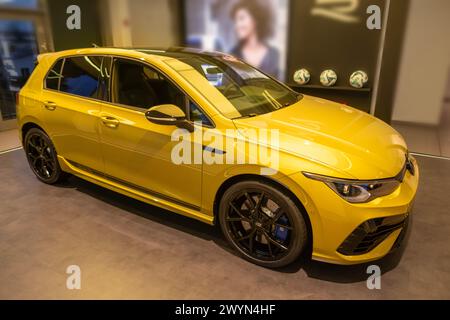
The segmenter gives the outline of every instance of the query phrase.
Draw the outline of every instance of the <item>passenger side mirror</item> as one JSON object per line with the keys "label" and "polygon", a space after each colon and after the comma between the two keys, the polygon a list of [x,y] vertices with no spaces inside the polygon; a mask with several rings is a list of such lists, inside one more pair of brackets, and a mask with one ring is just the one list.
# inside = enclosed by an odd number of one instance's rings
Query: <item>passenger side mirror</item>
{"label": "passenger side mirror", "polygon": [[182,109],[175,105],[171,104],[165,104],[152,107],[145,113],[146,118],[151,122],[156,124],[165,125],[174,125],[178,127],[186,129],[190,132],[194,132],[194,125],[186,119],[186,115]]}

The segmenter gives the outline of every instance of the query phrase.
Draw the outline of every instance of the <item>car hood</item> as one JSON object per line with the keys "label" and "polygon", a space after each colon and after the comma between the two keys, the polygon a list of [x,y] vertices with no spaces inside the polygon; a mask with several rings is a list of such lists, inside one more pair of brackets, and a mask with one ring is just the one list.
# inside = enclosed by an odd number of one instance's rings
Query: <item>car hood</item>
{"label": "car hood", "polygon": [[377,179],[394,177],[401,171],[405,163],[406,145],[400,134],[384,122],[366,113],[344,105],[318,98],[305,95],[302,100],[293,105],[276,111],[251,118],[243,118],[234,120],[235,125],[241,134],[251,139],[248,133],[250,129],[279,129],[279,150],[322,164],[337,171],[345,178],[363,179]]}

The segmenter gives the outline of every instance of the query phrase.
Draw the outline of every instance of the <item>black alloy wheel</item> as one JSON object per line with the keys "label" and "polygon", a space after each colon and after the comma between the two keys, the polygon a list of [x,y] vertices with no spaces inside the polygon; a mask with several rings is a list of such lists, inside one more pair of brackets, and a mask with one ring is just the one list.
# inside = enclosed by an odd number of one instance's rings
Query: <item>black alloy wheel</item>
{"label": "black alloy wheel", "polygon": [[219,211],[219,217],[222,230],[225,236],[232,246],[248,260],[259,265],[275,268],[284,266],[296,260],[306,246],[308,237],[306,225],[301,211],[290,197],[271,185],[257,181],[248,181],[235,184],[225,192],[221,200]]}
{"label": "black alloy wheel", "polygon": [[29,165],[32,170],[38,179],[45,183],[52,184],[61,180],[66,175],[62,171],[59,165],[55,149],[49,137],[41,130],[37,128],[32,128],[26,134],[24,142],[24,147]]}

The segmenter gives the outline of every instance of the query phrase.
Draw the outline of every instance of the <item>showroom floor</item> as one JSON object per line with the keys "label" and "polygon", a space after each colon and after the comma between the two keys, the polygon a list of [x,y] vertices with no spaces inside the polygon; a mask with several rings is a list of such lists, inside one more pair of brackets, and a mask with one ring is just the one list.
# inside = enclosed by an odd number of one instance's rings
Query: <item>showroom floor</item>
{"label": "showroom floor", "polygon": [[[384,299],[423,298],[450,299],[450,217],[449,213],[450,201],[450,161],[420,157],[421,175],[421,186],[417,197],[412,228],[408,245],[402,256],[400,251],[377,263],[384,273],[381,279],[381,290],[368,290],[366,286],[366,266],[344,267],[309,261],[300,261],[287,269],[271,270],[253,265],[235,256],[224,242],[218,229],[127,198],[73,177],[65,185],[49,186],[38,182],[29,170],[22,150],[0,154],[0,299],[27,298],[53,299],[58,298],[78,299],[82,298],[171,299],[250,299],[254,298],[271,299]],[[66,290],[66,267],[77,264],[81,269],[81,290]]]}
{"label": "showroom floor", "polygon": [[13,130],[1,131],[0,132],[0,152],[13,149],[21,146],[21,145],[17,129],[11,129]]}

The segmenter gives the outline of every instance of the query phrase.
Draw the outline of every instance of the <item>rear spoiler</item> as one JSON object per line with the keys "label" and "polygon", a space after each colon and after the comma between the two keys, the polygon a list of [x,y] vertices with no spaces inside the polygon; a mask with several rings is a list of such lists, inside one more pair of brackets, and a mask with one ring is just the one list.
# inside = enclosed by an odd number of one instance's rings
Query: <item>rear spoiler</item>
{"label": "rear spoiler", "polygon": [[43,53],[38,55],[35,61],[35,65],[38,65],[42,60],[43,59],[50,56],[54,54],[53,52],[48,52],[50,53]]}

